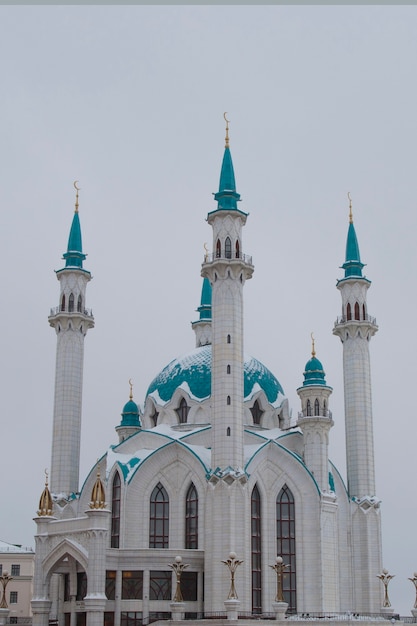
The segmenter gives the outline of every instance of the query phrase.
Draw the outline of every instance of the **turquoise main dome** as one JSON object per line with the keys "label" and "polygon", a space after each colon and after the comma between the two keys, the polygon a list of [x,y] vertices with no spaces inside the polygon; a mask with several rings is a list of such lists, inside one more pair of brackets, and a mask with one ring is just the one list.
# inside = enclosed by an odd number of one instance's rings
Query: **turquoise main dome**
{"label": "turquoise main dome", "polygon": [[[198,401],[202,401],[211,395],[211,344],[195,349],[187,354],[172,361],[156,376],[149,386],[146,396],[150,396],[159,404],[164,404],[170,401],[177,388],[182,388]],[[247,401],[257,390],[262,389],[266,395],[269,402],[275,406],[279,406],[284,398],[284,393],[280,384],[273,374],[261,363],[252,357],[245,356],[244,369],[244,396]]]}

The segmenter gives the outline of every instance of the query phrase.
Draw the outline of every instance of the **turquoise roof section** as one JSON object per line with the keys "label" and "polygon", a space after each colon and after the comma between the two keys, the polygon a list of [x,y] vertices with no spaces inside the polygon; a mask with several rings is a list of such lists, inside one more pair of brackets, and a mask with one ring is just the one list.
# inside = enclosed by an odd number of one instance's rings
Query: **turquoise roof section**
{"label": "turquoise roof section", "polygon": [[362,277],[362,269],[365,265],[361,262],[358,242],[353,222],[350,222],[348,231],[346,247],[345,263],[341,266],[345,271],[345,278],[354,277]]}
{"label": "turquoise roof section", "polygon": [[[165,404],[171,400],[177,388],[182,388],[193,398],[198,401],[206,400],[211,394],[211,344],[195,349],[189,353],[170,362],[155,378],[150,385],[146,395],[152,397],[158,405]],[[245,357],[244,368],[244,392],[245,400],[249,399],[257,391],[261,389],[265,392],[268,401],[275,406],[280,406],[285,394],[280,384],[273,374],[261,363],[252,357]]]}
{"label": "turquoise roof section", "polygon": [[129,400],[125,405],[122,412],[121,417],[122,415],[122,420],[120,426],[131,426],[140,427],[141,425],[139,415],[139,410],[137,404],[133,400]]}
{"label": "turquoise roof section", "polygon": [[237,210],[237,202],[240,201],[240,195],[236,191],[236,187],[234,171],[230,149],[227,145],[225,149],[221,170],[219,186],[219,191],[214,195],[214,199],[218,202],[218,210]]}
{"label": "turquoise roof section", "polygon": [[211,307],[212,301],[212,289],[208,278],[204,278],[203,282],[200,305],[197,310],[200,315],[200,320],[212,320],[212,311]]}
{"label": "turquoise roof section", "polygon": [[314,356],[306,363],[304,374],[304,378],[303,387],[313,385],[317,385],[326,386],[325,373],[322,365],[320,361]]}
{"label": "turquoise roof section", "polygon": [[86,258],[86,255],[82,251],[82,242],[81,229],[78,211],[75,211],[68,240],[67,252],[63,256],[66,262],[65,267],[75,267],[81,269],[83,268],[83,262]]}

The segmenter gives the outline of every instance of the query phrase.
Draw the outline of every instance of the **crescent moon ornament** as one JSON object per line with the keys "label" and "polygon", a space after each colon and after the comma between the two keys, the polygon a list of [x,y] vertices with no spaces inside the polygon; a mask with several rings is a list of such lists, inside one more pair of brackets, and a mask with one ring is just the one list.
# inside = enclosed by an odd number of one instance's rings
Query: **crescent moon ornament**
{"label": "crescent moon ornament", "polygon": [[131,377],[129,380],[130,392],[130,400],[134,399],[133,398],[133,385]]}
{"label": "crescent moon ornament", "polygon": [[225,143],[225,147],[228,148],[229,146],[229,121],[226,116],[228,112],[224,112],[224,118],[226,122],[226,132]]}
{"label": "crescent moon ornament", "polygon": [[230,121],[228,120],[226,116],[227,114],[227,112],[224,112],[224,118],[227,124],[229,124]]}
{"label": "crescent moon ornament", "polygon": [[77,180],[75,181],[74,181],[73,185],[76,190],[77,191],[81,190],[80,189],[77,185],[79,181]]}

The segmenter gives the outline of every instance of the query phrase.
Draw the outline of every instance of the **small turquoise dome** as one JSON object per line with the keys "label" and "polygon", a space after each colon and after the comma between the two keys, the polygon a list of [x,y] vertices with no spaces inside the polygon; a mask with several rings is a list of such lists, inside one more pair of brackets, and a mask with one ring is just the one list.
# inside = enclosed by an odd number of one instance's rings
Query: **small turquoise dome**
{"label": "small turquoise dome", "polygon": [[322,363],[314,356],[306,363],[304,374],[304,379],[303,386],[314,385],[319,385],[326,386],[325,374]]}
{"label": "small turquoise dome", "polygon": [[[148,389],[146,396],[150,396],[160,405],[169,402],[177,388],[181,388],[196,400],[201,401],[211,396],[211,344],[195,349],[189,353],[170,362],[154,379]],[[273,374],[261,363],[252,357],[245,356],[244,367],[244,395],[246,401],[261,388],[265,393],[269,402],[274,406],[280,406],[284,397],[284,393],[280,384]]]}
{"label": "small turquoise dome", "polygon": [[122,417],[121,426],[136,426],[140,427],[139,410],[137,405],[131,398],[125,405],[122,412]]}

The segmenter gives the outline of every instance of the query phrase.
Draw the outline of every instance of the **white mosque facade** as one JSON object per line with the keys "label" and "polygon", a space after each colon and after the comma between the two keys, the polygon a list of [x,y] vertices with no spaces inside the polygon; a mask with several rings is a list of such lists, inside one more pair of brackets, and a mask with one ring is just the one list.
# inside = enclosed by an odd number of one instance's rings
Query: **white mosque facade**
{"label": "white mosque facade", "polygon": [[[240,562],[234,575],[238,599],[232,598],[240,615],[261,617],[273,613],[277,593],[276,556],[283,558],[283,592],[288,614],[330,612],[380,613],[383,597],[379,575],[382,571],[380,504],[375,492],[369,343],[378,326],[367,310],[367,291],[371,282],[363,276],[358,243],[352,218],[349,222],[343,275],[337,285],[342,297],[342,309],[333,331],[342,341],[344,381],[347,471],[347,484],[328,458],[332,424],[331,390],[313,347],[311,359],[306,364],[303,384],[297,391],[302,405],[297,419],[291,418],[287,400],[278,380],[261,362],[244,354],[243,289],[255,268],[246,252],[242,233],[248,216],[240,208],[227,132],[216,207],[206,218],[213,234],[212,252],[206,254],[202,266],[203,285],[198,320],[192,324],[196,339],[195,349],[169,363],[150,384],[141,410],[131,396],[124,408],[115,439],[79,488],[79,463],[84,340],[95,321],[85,302],[90,273],[85,268],[77,200],[63,269],[57,271],[60,289],[58,306],[50,311],[49,322],[57,333],[57,346],[51,477],[41,497],[37,517],[34,593],[32,605],[34,626],[47,626],[52,619],[62,626],[136,626],[175,615],[195,622],[204,617],[225,616],[231,574],[225,562],[233,552]],[[172,564],[179,563],[182,558],[181,590],[184,602],[172,603],[177,586]]]}

